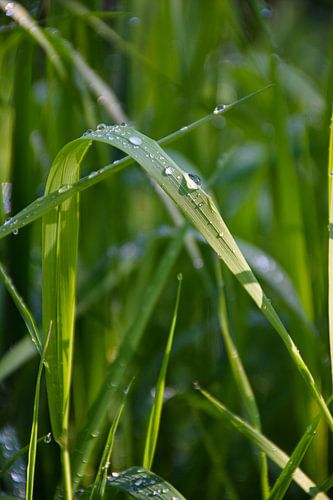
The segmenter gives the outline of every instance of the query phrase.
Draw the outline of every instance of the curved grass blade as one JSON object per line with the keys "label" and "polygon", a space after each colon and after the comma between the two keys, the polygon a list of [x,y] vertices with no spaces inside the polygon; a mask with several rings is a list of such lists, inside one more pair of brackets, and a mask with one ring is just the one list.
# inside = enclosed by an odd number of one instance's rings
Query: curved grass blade
{"label": "curved grass blade", "polygon": [[126,389],[123,397],[122,402],[110,428],[106,443],[100,463],[98,471],[90,496],[90,500],[97,500],[105,497],[105,490],[107,479],[108,470],[110,465],[110,460],[114,442],[115,436],[122,413],[125,407],[126,399],[133,381],[130,384]]}
{"label": "curved grass blade", "polygon": [[156,387],[155,395],[150,415],[145,445],[143,461],[143,465],[146,469],[150,470],[152,466],[156,447],[160,424],[162,409],[166,375],[173,341],[177,318],[181,289],[182,275],[178,274],[178,280],[179,280],[175,306],[172,321],[161,368]]}
{"label": "curved grass blade", "polygon": [[128,154],[140,164],[149,176],[153,178],[181,209],[235,276],[261,310],[280,336],[286,347],[293,361],[309,388],[314,398],[323,412],[330,427],[333,432],[333,418],[322,396],[315,383],[311,373],[304,361],[291,337],[287,331],[271,303],[265,294],[240,250],[220,214],[211,196],[202,189],[200,179],[195,175],[183,171],[165,152],[156,142],[129,126],[107,126],[103,124],[95,131],[86,132],[85,137],[90,140],[94,140],[112,145]]}
{"label": "curved grass blade", "polygon": [[95,438],[101,430],[110,404],[110,400],[114,390],[114,385],[119,385],[130,362],[139,344],[148,321],[156,305],[158,299],[182,247],[187,226],[185,225],[178,229],[174,237],[169,244],[152,278],[148,287],[142,297],[141,307],[139,307],[131,325],[125,334],[122,340],[116,360],[109,368],[106,374],[105,379],[98,396],[88,413],[86,424],[77,439],[77,445],[73,455],[72,467],[73,473],[73,482],[75,487],[79,484],[85,468],[85,465],[96,442]]}
{"label": "curved grass blade", "polygon": [[106,484],[105,496],[102,498],[108,499],[115,489],[125,492],[138,500],[144,500],[152,498],[168,500],[185,500],[185,498],[170,484],[159,476],[141,467],[136,467],[134,466],[127,470],[118,474],[119,473],[114,473],[112,478]]}
{"label": "curved grass blade", "polygon": [[280,475],[276,481],[273,487],[270,495],[268,500],[283,500],[284,497],[293,479],[293,474],[301,462],[315,435],[317,428],[319,424],[321,415],[318,415],[308,427],[291,455],[286,465],[282,471]]}
{"label": "curved grass blade", "polygon": [[[196,383],[196,389],[205,397],[224,419],[228,421],[235,429],[244,435],[262,450],[263,450],[268,457],[281,468],[284,468],[287,464],[289,460],[289,456],[282,451],[277,445],[268,439],[260,432],[229,410],[218,400]],[[296,468],[293,474],[293,479],[306,493],[311,494],[316,487],[315,483],[299,468]],[[324,493],[320,492],[315,496],[316,500],[328,500],[328,497]]]}
{"label": "curved grass blade", "polygon": [[32,314],[17,291],[15,287],[7,273],[0,262],[0,275],[6,287],[8,292],[11,296],[15,304],[25,323],[29,333],[32,341],[36,348],[40,355],[42,351],[42,343],[40,338],[40,334],[37,327]]}
{"label": "curved grass blade", "polygon": [[51,333],[52,327],[52,323],[50,326],[48,335],[46,339],[40,361],[39,366],[37,377],[35,393],[33,415],[33,419],[30,439],[28,455],[27,475],[26,490],[26,500],[33,500],[34,478],[35,473],[36,457],[37,446],[38,436],[38,419],[39,409],[40,389],[41,379],[43,368],[45,364],[45,357],[47,350]]}
{"label": "curved grass blade", "polygon": [[57,53],[47,39],[43,31],[25,8],[17,2],[9,2],[5,0],[0,0],[0,8],[4,11],[7,16],[9,16],[31,36],[44,50],[50,61],[54,66],[60,76],[64,78],[65,74],[64,66]]}
{"label": "curved grass blade", "polygon": [[[45,196],[38,198],[14,216],[7,220],[4,224],[0,226],[0,239],[38,219],[63,202],[68,199],[74,194],[84,190],[121,171],[133,163],[134,159],[127,155],[125,158],[116,161],[98,170],[93,172],[70,185],[65,189],[60,189]],[[273,86],[269,85],[265,87],[245,96],[230,104],[222,107],[217,107],[218,111],[215,110],[211,113],[189,124],[159,140],[158,143],[165,145],[181,138],[202,125],[206,124],[231,110],[238,105]],[[67,146],[71,149],[68,143]]]}
{"label": "curved grass blade", "polygon": [[29,336],[25,336],[7,351],[0,360],[0,382],[13,373],[19,368],[26,362],[36,355],[36,350]]}
{"label": "curved grass blade", "polygon": [[[231,369],[238,388],[241,399],[248,414],[253,427],[261,432],[261,421],[259,411],[253,391],[237,349],[230,334],[226,303],[220,263],[216,261],[216,266],[215,271],[218,289],[218,312],[220,327]],[[261,482],[263,497],[264,499],[268,497],[269,491],[268,471],[265,453],[260,452],[259,458],[259,462],[261,477]]]}

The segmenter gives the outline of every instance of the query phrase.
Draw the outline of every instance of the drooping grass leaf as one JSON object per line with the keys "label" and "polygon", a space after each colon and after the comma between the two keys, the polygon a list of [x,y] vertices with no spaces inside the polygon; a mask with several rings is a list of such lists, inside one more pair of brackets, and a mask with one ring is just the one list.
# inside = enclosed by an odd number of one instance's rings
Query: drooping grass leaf
{"label": "drooping grass leaf", "polygon": [[270,301],[264,293],[261,287],[227,227],[210,195],[205,192],[201,186],[201,181],[195,175],[183,171],[165,152],[156,142],[129,126],[108,126],[101,124],[96,131],[88,131],[84,136],[89,140],[94,140],[112,145],[128,154],[133,158],[144,168],[148,175],[154,179],[182,210],[232,272],[279,334],[285,345],[295,365],[303,377],[317,403],[321,408],[330,427],[333,431],[333,418],[310,372],[294,342],[281,321]]}
{"label": "drooping grass leaf", "polygon": [[[277,445],[268,439],[259,431],[226,408],[222,403],[197,384],[196,388],[201,393],[226,421],[228,421],[235,429],[243,434],[257,446],[275,463],[282,468],[286,466],[289,460],[289,456],[282,451]],[[314,488],[318,488],[315,484],[300,468],[296,468],[292,475],[293,479],[306,493],[311,494]],[[316,500],[328,500],[328,498],[325,494],[320,492],[316,495]]]}
{"label": "drooping grass leaf", "polygon": [[287,492],[289,486],[293,479],[293,474],[302,461],[304,456],[312,441],[315,435],[320,420],[320,416],[319,414],[308,427],[290,457],[286,465],[282,471],[280,475],[276,481],[269,496],[269,500],[282,500]]}
{"label": "drooping grass leaf", "polygon": [[176,325],[179,303],[181,288],[182,275],[178,275],[179,282],[178,287],[176,301],[171,325],[159,376],[157,381],[152,409],[150,414],[146,438],[143,461],[143,465],[146,469],[150,470],[152,466],[156,447],[160,424],[163,402],[165,383],[168,365],[173,341],[174,333]]}

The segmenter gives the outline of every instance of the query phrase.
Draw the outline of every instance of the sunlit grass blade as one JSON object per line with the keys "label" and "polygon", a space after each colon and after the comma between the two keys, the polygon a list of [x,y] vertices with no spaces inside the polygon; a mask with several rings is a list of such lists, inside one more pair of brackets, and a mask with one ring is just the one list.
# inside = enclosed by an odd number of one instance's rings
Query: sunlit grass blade
{"label": "sunlit grass blade", "polygon": [[200,179],[190,173],[184,172],[165,152],[156,142],[129,126],[110,126],[102,125],[95,131],[89,131],[84,135],[90,140],[94,140],[112,145],[128,154],[142,166],[148,175],[154,179],[182,210],[239,281],[281,337],[293,361],[309,388],[312,395],[322,410],[332,431],[333,429],[333,418],[327,406],[323,397],[317,387],[310,371],[299,352],[299,351],[253,273],[221,216],[212,198],[201,186]]}
{"label": "sunlit grass blade", "polygon": [[165,383],[168,365],[173,341],[177,318],[180,297],[182,276],[180,273],[177,278],[179,280],[175,306],[172,321],[166,346],[159,376],[156,384],[154,400],[149,419],[144,452],[143,465],[146,469],[151,470],[153,462],[158,436],[160,424],[163,402]]}
{"label": "sunlit grass blade", "polygon": [[[62,189],[39,198],[34,201],[0,226],[0,239],[25,226],[38,219],[63,202],[68,199],[74,194],[87,189],[109,177],[123,170],[135,161],[132,157],[128,156],[124,158],[116,161],[84,177],[68,186],[66,190]],[[197,128],[218,118],[242,103],[271,87],[269,84],[268,86],[249,94],[218,110],[218,112],[213,112],[189,124],[157,141],[160,145],[165,145],[183,137]],[[73,146],[69,143],[65,148],[67,153],[71,150]]]}
{"label": "sunlit grass blade", "polygon": [[[46,378],[51,422],[54,437],[61,447],[64,483],[67,497],[71,498],[71,480],[68,445],[68,422],[71,378],[73,350],[75,306],[76,266],[77,262],[79,213],[78,206],[79,201],[78,194],[74,194],[70,199],[44,216],[42,228],[42,255],[43,277],[42,288],[43,310],[43,332],[47,334],[48,325],[52,322],[52,334],[46,358],[47,362]],[[63,148],[54,161],[46,184],[46,193],[58,190],[66,190],[68,184],[78,180],[80,164],[90,144],[79,143],[73,148]]]}
{"label": "sunlit grass blade", "polygon": [[128,370],[133,356],[139,344],[148,321],[153,311],[182,247],[187,226],[185,225],[178,229],[174,237],[169,244],[166,249],[155,272],[150,281],[149,287],[145,291],[141,300],[140,305],[130,327],[126,332],[123,339],[116,359],[107,371],[104,382],[98,396],[89,411],[86,424],[82,431],[78,436],[77,443],[73,456],[72,466],[74,486],[78,485],[83,474],[86,462],[96,442],[95,437],[100,431],[105,419],[110,403],[110,399],[114,390],[114,385],[118,385],[122,380],[127,369]]}
{"label": "sunlit grass blade", "polygon": [[116,433],[121,416],[125,407],[127,396],[133,381],[126,389],[121,403],[118,411],[114,419],[110,428],[106,443],[100,463],[99,467],[92,490],[90,496],[90,500],[97,500],[100,498],[104,498],[105,494],[105,490],[107,479],[108,471],[110,464],[110,460]]}
{"label": "sunlit grass blade", "polygon": [[41,354],[42,350],[42,343],[40,338],[40,334],[37,327],[32,314],[17,291],[11,279],[8,275],[1,263],[0,264],[0,276],[4,283],[15,304],[25,323],[29,333],[32,341],[39,353]]}
{"label": "sunlit grass blade", "polygon": [[[218,412],[224,420],[228,421],[234,428],[245,436],[263,451],[275,463],[281,468],[284,468],[287,464],[289,460],[289,456],[285,453],[274,443],[267,438],[260,432],[229,410],[218,400],[205,390],[197,386],[196,387],[200,392],[211,404]],[[293,474],[293,479],[306,493],[311,494],[314,488],[317,488],[316,484],[299,468],[296,468]],[[325,494],[320,492],[315,496],[316,500],[328,500],[328,498]]]}
{"label": "sunlit grass blade", "polygon": [[31,341],[31,339],[29,336],[25,336],[18,342],[14,345],[4,354],[0,360],[0,383],[9,376],[22,366],[26,362],[37,354],[34,345]]}
{"label": "sunlit grass blade", "polygon": [[62,63],[57,53],[47,39],[43,31],[25,8],[19,2],[9,2],[5,0],[0,0],[0,7],[6,14],[14,19],[16,23],[22,27],[45,51],[50,61],[54,66],[61,77],[65,76],[65,71]]}
{"label": "sunlit grass blade", "polygon": [[319,414],[313,421],[306,430],[304,434],[291,455],[286,465],[282,471],[280,475],[276,481],[270,493],[269,500],[283,500],[284,497],[293,479],[293,474],[297,468],[301,463],[305,454],[309,447],[312,441],[315,436],[317,427],[318,427],[321,416]]}
{"label": "sunlit grass blade", "polygon": [[35,391],[33,417],[31,432],[28,455],[27,475],[26,490],[26,500],[33,500],[34,481],[36,460],[36,456],[38,436],[38,421],[39,411],[40,389],[41,380],[43,368],[46,362],[45,357],[47,351],[50,338],[52,331],[52,322],[50,325],[49,332],[45,341],[43,351],[41,355],[37,377]]}
{"label": "sunlit grass blade", "polygon": [[[253,391],[237,349],[230,334],[223,280],[221,267],[219,262],[216,262],[215,271],[218,289],[218,312],[221,332],[223,337],[231,369],[236,382],[239,393],[247,413],[254,428],[261,432],[261,421],[259,411]],[[267,498],[269,493],[269,487],[267,463],[265,452],[260,452],[259,460],[263,498]]]}
{"label": "sunlit grass blade", "polygon": [[330,132],[329,155],[328,169],[329,179],[329,237],[328,260],[328,305],[329,327],[329,334],[330,356],[331,373],[332,387],[333,385],[333,184],[332,180],[333,172],[333,114],[332,112]]}
{"label": "sunlit grass blade", "polygon": [[145,500],[152,497],[168,500],[185,500],[183,496],[170,484],[159,476],[141,467],[133,467],[121,473],[114,473],[113,477],[106,482],[105,499],[112,498],[108,496],[116,489],[127,493],[138,500]]}

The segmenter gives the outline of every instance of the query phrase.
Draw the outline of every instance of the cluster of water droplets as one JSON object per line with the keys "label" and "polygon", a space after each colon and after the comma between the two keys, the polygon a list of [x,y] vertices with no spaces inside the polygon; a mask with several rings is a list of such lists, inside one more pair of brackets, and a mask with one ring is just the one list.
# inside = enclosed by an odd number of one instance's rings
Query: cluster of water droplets
{"label": "cluster of water droplets", "polygon": [[116,141],[120,143],[125,149],[130,145],[137,147],[142,144],[142,138],[135,134],[128,136],[127,125],[125,122],[120,125],[115,125],[109,126],[103,123],[97,125],[96,131],[89,129],[83,134],[83,137],[100,138],[105,138],[111,141]]}
{"label": "cluster of water droplets", "polygon": [[137,469],[134,473],[132,468],[128,471],[122,472],[113,472],[109,478],[109,481],[114,482],[120,487],[122,484],[127,492],[135,494],[145,493],[145,496],[152,497],[160,497],[168,494],[168,498],[171,500],[180,500],[177,495],[170,496],[170,490],[157,475],[153,478],[151,474],[146,473],[145,469]]}

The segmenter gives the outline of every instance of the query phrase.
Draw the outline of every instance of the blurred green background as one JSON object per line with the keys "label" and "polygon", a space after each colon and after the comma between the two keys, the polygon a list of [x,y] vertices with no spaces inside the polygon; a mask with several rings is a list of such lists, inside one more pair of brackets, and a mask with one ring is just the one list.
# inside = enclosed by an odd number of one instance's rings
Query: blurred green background
{"label": "blurred green background", "polygon": [[[333,88],[333,7],[331,1],[180,0],[48,1],[22,2],[57,49],[63,71],[58,71],[54,60],[11,16],[0,10],[0,180],[2,188],[1,223],[42,194],[51,163],[62,146],[101,122],[111,124],[122,118],[156,140],[211,112],[217,104],[228,104],[273,82],[271,87],[168,146],[166,150],[185,170],[198,174],[209,191],[215,195],[224,218],[296,342],[325,396],[331,395],[327,324],[327,155]],[[164,288],[123,384],[136,376],[120,426],[112,459],[112,470],[121,470],[141,462],[153,390],[159,371],[173,309],[179,271],[184,277],[178,322],[167,381],[166,400],[153,470],[176,486],[189,499],[260,499],[260,485],[256,452],[246,439],[196,404],[191,381],[198,380],[238,415],[245,414],[230,369],[218,324],[215,258],[211,249],[194,233],[200,253],[193,259],[184,248]],[[71,429],[73,444],[102,383],[106,368],[116,356],[122,336],[142,306],[141,298],[174,231],[174,222],[151,183],[137,165],[133,166],[81,193],[77,313],[71,415]],[[278,337],[229,272],[223,271],[230,327],[258,401],[264,433],[290,454],[317,410]],[[38,358],[25,343],[23,360],[0,380],[0,437],[9,432],[19,448],[29,441]],[[41,324],[41,239],[40,220],[0,241],[0,256],[20,294]],[[303,464],[304,470],[319,484],[333,471],[332,440],[323,422]],[[3,356],[26,335],[25,325],[2,284],[0,284],[0,349]],[[55,444],[42,445],[38,451],[36,498],[51,498],[59,478],[58,452]],[[121,157],[118,151],[95,144],[85,160],[82,176]],[[22,484],[10,475],[2,484],[1,491],[19,493]],[[41,433],[50,430],[44,389],[40,417]],[[104,88],[113,90],[121,108],[120,116],[111,109]],[[102,443],[88,466],[84,484],[90,483]],[[285,498],[296,499],[309,498],[293,484]],[[270,480],[276,479],[279,470],[270,463]]]}

